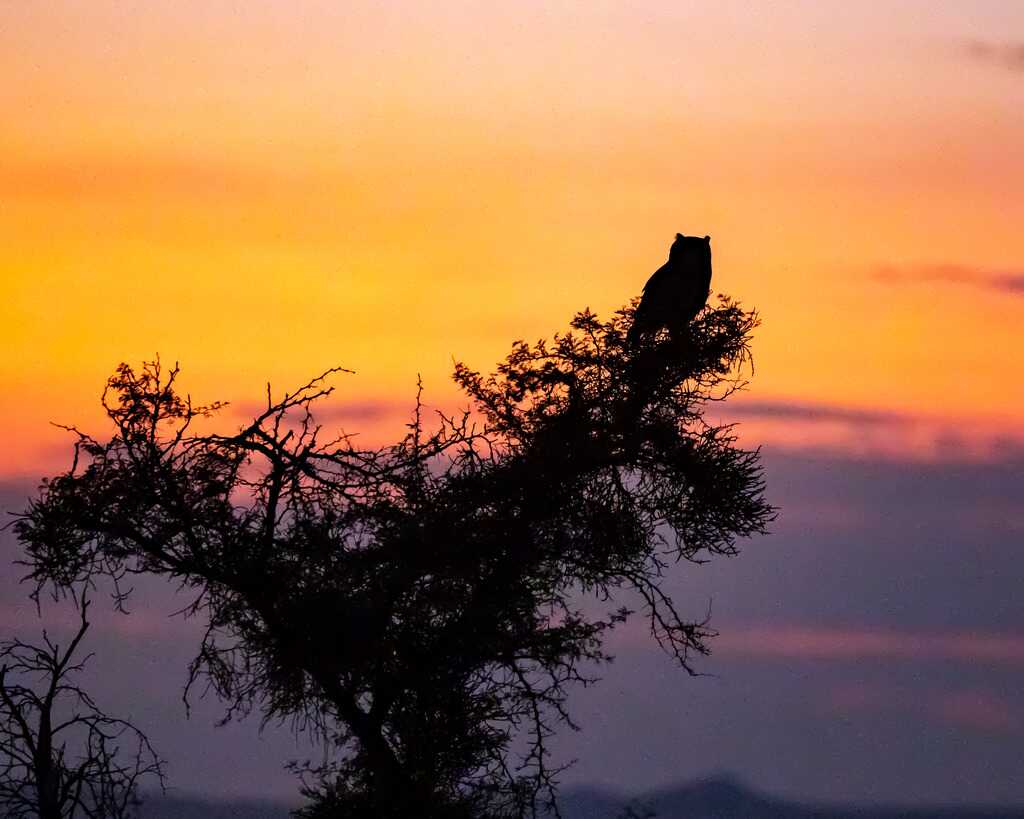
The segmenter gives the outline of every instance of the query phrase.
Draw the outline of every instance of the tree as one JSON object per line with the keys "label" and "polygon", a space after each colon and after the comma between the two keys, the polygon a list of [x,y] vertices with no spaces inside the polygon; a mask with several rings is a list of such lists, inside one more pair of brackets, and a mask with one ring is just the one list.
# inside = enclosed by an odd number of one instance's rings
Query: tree
{"label": "tree", "polygon": [[209,628],[192,665],[190,686],[202,680],[227,702],[226,720],[259,709],[264,720],[287,719],[318,734],[337,752],[328,766],[300,766],[310,803],[304,817],[520,817],[553,807],[559,767],[551,761],[547,742],[558,726],[573,726],[566,699],[572,685],[590,683],[606,634],[632,614],[627,603],[636,599],[656,641],[692,674],[691,655],[708,652],[709,627],[682,619],[661,580],[672,562],[734,553],[736,539],[764,531],[774,512],[765,501],[758,453],[738,447],[731,427],[708,423],[703,408],[741,388],[756,316],[726,299],[701,314],[684,334],[651,333],[635,345],[625,341],[635,305],[602,322],[588,310],[575,316],[568,333],[534,344],[519,342],[491,377],[457,363],[454,377],[472,402],[463,414],[425,423],[419,394],[405,439],[381,449],[361,449],[352,436],[326,438],[313,413],[332,388],[333,369],[277,399],[267,387],[266,409],[231,434],[196,432],[222,405],[197,406],[177,391],[178,368],[119,366],[102,398],[115,432],[106,443],[71,427],[76,439],[73,467],[46,483],[16,525],[36,587],[76,588],[103,574],[115,580],[146,572],[174,579],[194,596],[187,613],[205,618]]}
{"label": "tree", "polygon": [[[76,661],[75,656],[90,624],[86,618],[88,601],[80,601],[80,627],[64,650],[44,632],[42,645],[33,645],[16,639],[0,643],[0,807],[10,819],[128,819],[138,804],[137,785],[141,778],[154,775],[162,785],[162,764],[143,733],[129,722],[105,715],[73,679],[92,655]],[[125,741],[136,746],[130,754],[121,753]]]}

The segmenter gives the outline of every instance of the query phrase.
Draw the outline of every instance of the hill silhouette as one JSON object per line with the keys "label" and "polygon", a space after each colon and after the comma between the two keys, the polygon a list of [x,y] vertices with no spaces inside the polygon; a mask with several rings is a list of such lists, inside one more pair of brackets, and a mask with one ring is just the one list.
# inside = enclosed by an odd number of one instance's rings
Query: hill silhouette
{"label": "hill silhouette", "polygon": [[[655,810],[657,819],[1024,819],[1024,806],[988,807],[959,806],[955,807],[871,807],[852,804],[821,804],[786,800],[761,793],[746,786],[733,776],[722,775],[643,795],[631,804],[647,806]],[[631,801],[623,796],[597,790],[566,791],[563,803],[564,819],[614,819]]]}

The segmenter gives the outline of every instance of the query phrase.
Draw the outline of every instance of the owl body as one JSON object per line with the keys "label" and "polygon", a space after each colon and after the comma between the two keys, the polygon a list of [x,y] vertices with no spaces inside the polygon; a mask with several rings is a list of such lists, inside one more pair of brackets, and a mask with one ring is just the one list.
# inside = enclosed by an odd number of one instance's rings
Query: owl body
{"label": "owl body", "polygon": [[674,335],[684,331],[707,302],[712,274],[710,237],[687,237],[678,233],[671,247],[668,261],[653,274],[645,285],[640,303],[635,312],[633,324],[628,335],[629,342],[634,343],[644,335],[666,328]]}

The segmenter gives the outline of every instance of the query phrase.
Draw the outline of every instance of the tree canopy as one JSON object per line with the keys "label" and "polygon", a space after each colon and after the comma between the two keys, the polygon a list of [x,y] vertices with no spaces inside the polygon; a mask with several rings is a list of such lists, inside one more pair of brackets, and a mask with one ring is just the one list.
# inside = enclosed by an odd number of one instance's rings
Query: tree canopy
{"label": "tree canopy", "polygon": [[766,502],[758,453],[738,446],[732,427],[710,423],[704,412],[744,384],[756,315],[725,299],[701,312],[685,334],[652,333],[637,344],[626,342],[634,306],[604,321],[586,310],[550,341],[519,342],[491,376],[457,363],[454,378],[470,399],[465,413],[428,417],[418,395],[405,438],[390,446],[363,449],[352,435],[328,435],[315,416],[340,370],[331,370],[278,398],[268,389],[265,408],[238,430],[207,432],[222,404],[196,405],[178,390],[178,367],[120,365],[102,399],[114,433],[104,440],[73,428],[76,456],[68,471],[47,481],[16,525],[37,590],[69,591],[108,577],[122,590],[133,574],[156,574],[178,582],[193,601],[186,611],[209,625],[191,668],[192,683],[211,687],[227,704],[226,719],[258,711],[265,720],[284,719],[321,736],[334,752],[326,766],[305,766],[306,817],[514,817],[535,815],[553,803],[559,768],[547,745],[553,731],[573,724],[566,702],[571,687],[592,677],[608,632],[631,616],[630,600],[656,640],[686,671],[708,647],[709,624],[684,620],[662,582],[671,563],[735,553],[737,539],[764,531],[774,512]]}

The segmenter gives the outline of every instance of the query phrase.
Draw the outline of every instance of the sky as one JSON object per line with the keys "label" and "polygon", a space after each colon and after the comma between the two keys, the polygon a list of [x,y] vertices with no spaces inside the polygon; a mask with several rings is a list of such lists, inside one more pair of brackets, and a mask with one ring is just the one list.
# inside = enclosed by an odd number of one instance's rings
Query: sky
{"label": "sky", "polygon": [[[1024,606],[1017,590],[1024,533],[1024,357],[1020,356],[1024,290],[1024,6],[1017,2],[521,2],[516,4],[315,2],[0,2],[0,501],[18,509],[39,478],[67,465],[68,439],[51,421],[105,432],[97,397],[118,362],[180,361],[185,386],[197,400],[231,400],[222,422],[236,426],[270,383],[283,391],[336,364],[356,372],[339,380],[330,418],[374,443],[400,432],[422,375],[427,403],[451,409],[461,400],[449,378],[454,358],[486,371],[520,338],[549,337],[585,306],[605,317],[637,294],[678,231],[713,237],[714,288],[761,312],[750,389],[721,410],[766,457],[769,499],[782,510],[771,536],[745,543],[740,557],[678,572],[679,593],[701,613],[712,600],[717,649],[696,681],[674,672],[641,635],[623,631],[607,682],[578,698],[584,733],[564,738],[566,756],[580,758],[568,779],[637,791],[724,769],[784,795],[920,802],[1024,799],[1024,704]],[[97,639],[124,674],[100,676],[97,685],[152,720],[179,788],[212,793],[293,793],[278,764],[291,740],[272,731],[257,743],[251,726],[212,731],[213,706],[182,728],[177,694],[192,632],[161,615],[164,592],[152,589],[132,626],[105,619]],[[0,626],[18,633],[39,626],[22,590],[0,583]]]}

